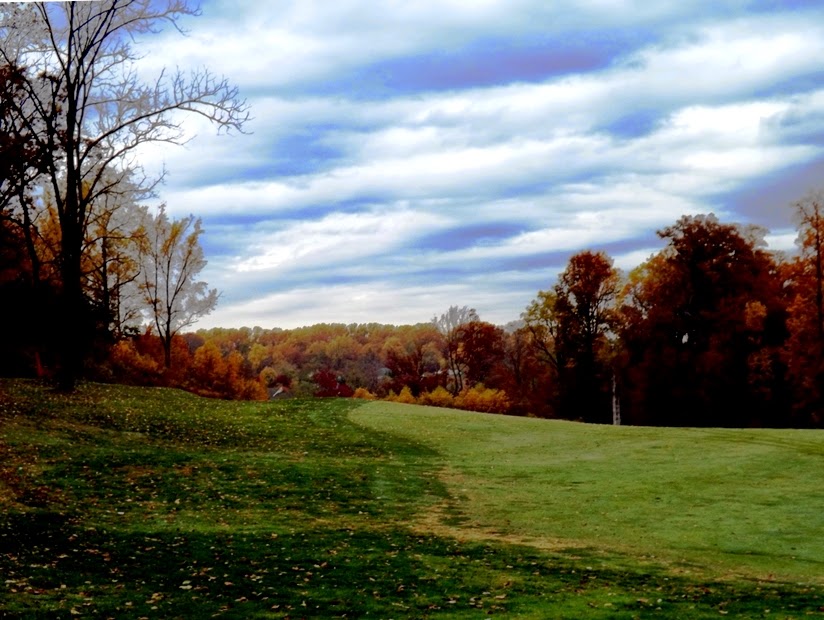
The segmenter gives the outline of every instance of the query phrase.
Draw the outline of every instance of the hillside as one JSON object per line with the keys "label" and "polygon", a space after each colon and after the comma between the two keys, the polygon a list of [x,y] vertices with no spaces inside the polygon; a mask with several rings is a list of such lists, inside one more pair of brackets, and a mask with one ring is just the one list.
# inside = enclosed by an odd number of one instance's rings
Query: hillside
{"label": "hillside", "polygon": [[824,607],[821,532],[824,495],[816,484],[824,452],[824,434],[816,432],[616,428],[512,418],[352,400],[297,400],[249,404],[203,399],[179,391],[86,384],[73,396],[59,396],[32,382],[1,381],[0,390],[0,616],[20,618],[81,616],[129,618],[372,617],[600,617],[604,618],[756,616],[803,617]]}
{"label": "hillside", "polygon": [[376,403],[353,412],[352,419],[371,428],[390,429],[394,433],[432,447],[442,455],[448,489],[473,529],[497,530],[505,523],[507,533],[542,547],[593,547],[610,554],[627,554],[686,573],[809,582],[824,585],[824,543],[819,534],[824,526],[824,492],[818,475],[824,466],[824,432],[799,430],[617,427],[506,417]]}

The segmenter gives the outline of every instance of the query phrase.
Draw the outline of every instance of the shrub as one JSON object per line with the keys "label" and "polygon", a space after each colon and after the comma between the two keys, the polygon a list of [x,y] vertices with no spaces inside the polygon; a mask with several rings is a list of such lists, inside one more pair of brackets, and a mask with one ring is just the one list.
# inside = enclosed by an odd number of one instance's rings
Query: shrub
{"label": "shrub", "polygon": [[418,400],[419,404],[437,407],[455,407],[455,401],[452,394],[442,386],[438,386],[434,391],[422,393]]}
{"label": "shrub", "polygon": [[407,404],[416,404],[416,400],[409,386],[404,386],[401,391],[395,399],[394,398],[395,402]]}
{"label": "shrub", "polygon": [[459,408],[474,411],[496,413],[505,413],[510,408],[511,404],[509,398],[503,390],[490,389],[480,384],[472,388],[463,390],[455,399],[455,406]]}
{"label": "shrub", "polygon": [[367,389],[362,387],[358,387],[354,392],[353,397],[358,399],[371,400],[375,400],[377,397]]}
{"label": "shrub", "polygon": [[132,340],[123,340],[116,343],[112,348],[110,355],[110,361],[116,377],[122,381],[139,385],[149,386],[161,383],[163,371],[163,366],[154,356],[140,352]]}
{"label": "shrub", "polygon": [[316,386],[315,397],[349,397],[353,396],[354,392],[351,387],[347,385],[344,378],[328,370],[320,370],[315,372],[312,378]]}

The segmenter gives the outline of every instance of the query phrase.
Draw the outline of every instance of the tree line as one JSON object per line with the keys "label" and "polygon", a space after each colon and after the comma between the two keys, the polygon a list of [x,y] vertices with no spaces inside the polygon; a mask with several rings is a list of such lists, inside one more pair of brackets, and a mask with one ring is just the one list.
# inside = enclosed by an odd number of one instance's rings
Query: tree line
{"label": "tree line", "polygon": [[665,246],[627,274],[615,268],[607,253],[588,250],[572,255],[552,287],[539,291],[518,320],[501,327],[482,320],[473,308],[453,306],[424,324],[398,326],[379,324],[323,324],[291,330],[254,328],[202,330],[174,337],[172,369],[164,368],[160,338],[150,332],[119,342],[106,372],[120,380],[158,384],[169,380],[204,394],[226,397],[268,398],[274,394],[306,396],[354,396],[503,413],[612,423],[618,414],[622,423],[652,425],[821,427],[824,389],[824,276],[822,248],[824,241],[824,199],[815,193],[795,204],[799,250],[789,255],[767,249],[764,228],[721,222],[713,215],[685,216],[657,233]]}
{"label": "tree line", "polygon": [[822,260],[824,199],[812,194],[794,206],[798,229],[798,251],[790,255],[767,250],[764,228],[722,222],[712,215],[685,216],[658,232],[665,246],[627,274],[617,270],[607,253],[587,250],[573,255],[553,286],[537,293],[519,320],[502,327],[483,321],[472,308],[454,306],[428,322],[404,327],[378,324],[319,325],[293,330],[252,328],[203,330],[179,337],[180,359],[209,347],[214,356],[233,360],[237,377],[259,381],[268,391],[302,395],[372,397],[513,414],[574,419],[610,424],[618,412],[623,423],[657,425],[820,427],[824,394],[824,276]]}

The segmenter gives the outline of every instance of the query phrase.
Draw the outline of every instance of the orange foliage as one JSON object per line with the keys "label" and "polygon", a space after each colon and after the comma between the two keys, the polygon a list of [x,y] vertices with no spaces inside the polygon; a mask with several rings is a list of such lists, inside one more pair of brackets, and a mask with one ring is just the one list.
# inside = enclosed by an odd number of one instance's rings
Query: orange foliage
{"label": "orange foliage", "polygon": [[353,398],[368,400],[375,400],[377,397],[368,390],[362,387],[359,387],[354,391]]}
{"label": "orange foliage", "polygon": [[195,351],[191,370],[189,387],[192,391],[205,396],[228,399],[249,400],[265,400],[269,397],[265,387],[259,379],[246,377],[244,373],[244,358],[239,352],[233,351],[224,357],[215,342],[209,341]]}
{"label": "orange foliage", "polygon": [[128,383],[140,385],[157,385],[162,374],[163,366],[155,357],[149,354],[139,352],[133,340],[122,340],[114,345],[110,354],[110,360],[117,378]]}
{"label": "orange foliage", "polygon": [[487,388],[478,383],[475,387],[463,390],[455,399],[455,405],[457,408],[480,412],[495,413],[506,413],[509,409],[511,405],[510,401],[506,393],[501,390]]}
{"label": "orange foliage", "polygon": [[250,377],[246,371],[246,362],[242,355],[235,351],[224,357],[215,343],[210,342],[198,347],[193,357],[185,338],[175,336],[172,340],[171,354],[172,366],[165,369],[163,348],[159,338],[149,332],[135,338],[118,341],[111,349],[109,359],[114,378],[121,382],[142,385],[180,387],[207,397],[247,400],[265,400],[269,396],[262,381],[256,377]]}

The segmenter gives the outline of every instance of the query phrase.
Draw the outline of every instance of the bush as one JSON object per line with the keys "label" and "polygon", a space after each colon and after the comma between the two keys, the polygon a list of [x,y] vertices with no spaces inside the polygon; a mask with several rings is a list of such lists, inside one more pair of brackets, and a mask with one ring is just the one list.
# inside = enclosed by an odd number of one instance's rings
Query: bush
{"label": "bush", "polygon": [[416,404],[416,400],[409,386],[404,386],[401,391],[397,396],[392,399],[395,402],[407,404]]}
{"label": "bush", "polygon": [[377,397],[367,389],[362,387],[359,387],[354,391],[353,398],[368,400],[375,400]]}
{"label": "bush", "polygon": [[110,354],[110,360],[114,374],[117,379],[126,383],[147,386],[159,385],[162,381],[163,369],[162,363],[153,356],[139,351],[132,340],[123,340],[116,343],[112,348]]}
{"label": "bush", "polygon": [[318,370],[312,377],[316,387],[314,395],[317,397],[352,397],[354,393],[351,387],[347,385],[344,378],[328,370]]}
{"label": "bush", "polygon": [[438,386],[434,391],[422,393],[418,400],[419,404],[437,407],[455,407],[455,400],[451,393],[442,386]]}
{"label": "bush", "polygon": [[393,402],[441,407],[455,408],[474,411],[492,413],[507,413],[513,405],[504,390],[491,389],[479,384],[472,388],[467,388],[455,397],[443,387],[439,386],[431,392],[426,392],[416,399],[413,395],[410,387],[404,386],[399,395],[391,391],[385,400]]}
{"label": "bush", "polygon": [[505,392],[501,390],[490,389],[480,384],[472,388],[463,390],[455,399],[455,406],[459,408],[474,411],[494,413],[504,413],[509,410],[511,403]]}

